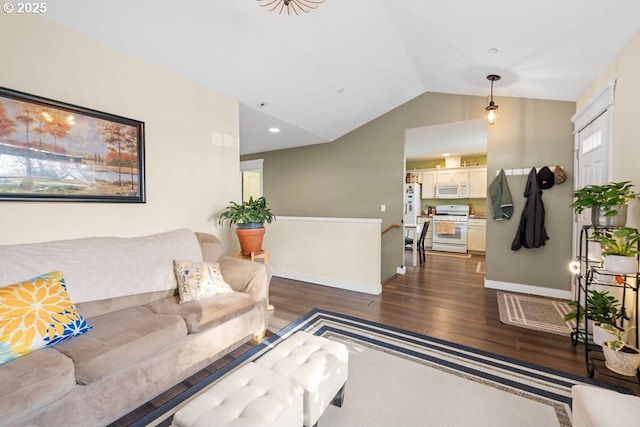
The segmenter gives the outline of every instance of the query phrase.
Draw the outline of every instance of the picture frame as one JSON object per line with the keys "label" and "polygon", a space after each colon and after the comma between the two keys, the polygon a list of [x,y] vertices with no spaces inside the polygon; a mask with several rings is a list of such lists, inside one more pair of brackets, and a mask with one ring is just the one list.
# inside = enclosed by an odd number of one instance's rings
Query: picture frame
{"label": "picture frame", "polygon": [[145,203],[144,122],[0,87],[0,201],[57,201]]}

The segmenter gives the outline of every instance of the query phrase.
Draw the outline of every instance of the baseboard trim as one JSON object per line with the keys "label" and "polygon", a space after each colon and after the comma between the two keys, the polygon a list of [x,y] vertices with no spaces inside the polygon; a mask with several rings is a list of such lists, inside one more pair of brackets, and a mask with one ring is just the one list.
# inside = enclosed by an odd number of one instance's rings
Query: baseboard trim
{"label": "baseboard trim", "polygon": [[494,289],[519,293],[529,294],[547,297],[570,300],[572,299],[572,292],[568,290],[562,290],[542,287],[522,284],[489,280],[485,279],[484,287]]}
{"label": "baseboard trim", "polygon": [[372,285],[362,283],[352,282],[321,277],[283,270],[274,267],[273,271],[273,275],[279,277],[294,280],[312,283],[342,289],[376,295],[382,294],[382,284]]}

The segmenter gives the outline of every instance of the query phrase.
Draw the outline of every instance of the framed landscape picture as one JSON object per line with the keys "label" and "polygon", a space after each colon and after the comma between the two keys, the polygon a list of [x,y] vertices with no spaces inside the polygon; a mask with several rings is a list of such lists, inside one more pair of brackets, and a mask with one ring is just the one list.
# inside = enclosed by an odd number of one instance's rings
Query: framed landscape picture
{"label": "framed landscape picture", "polygon": [[144,168],[144,123],[134,120],[60,102],[0,87],[0,200],[39,201],[131,202],[136,203],[145,203]]}

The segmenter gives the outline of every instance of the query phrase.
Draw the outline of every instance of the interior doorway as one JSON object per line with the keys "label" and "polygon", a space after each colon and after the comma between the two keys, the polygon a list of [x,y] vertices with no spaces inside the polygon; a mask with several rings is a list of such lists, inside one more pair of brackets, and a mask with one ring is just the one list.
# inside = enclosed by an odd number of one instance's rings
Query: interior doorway
{"label": "interior doorway", "polygon": [[[445,187],[436,185],[451,182],[471,188],[471,181],[474,189],[487,187],[486,163],[487,155],[487,126],[483,119],[444,123],[421,127],[405,129],[405,192],[404,196],[405,208],[404,224],[417,224],[430,223],[425,239],[425,248],[432,250],[434,229],[433,217],[436,213],[436,206],[443,205],[468,206],[464,227],[465,233],[463,237],[465,248],[468,244],[466,232],[468,219],[470,214],[480,213],[482,217],[482,236],[486,234],[486,224],[483,219],[487,204],[487,191],[459,192],[456,186],[455,194],[447,194],[435,189]],[[415,185],[419,190],[412,210],[414,217],[407,218],[407,186]],[[413,233],[420,228],[404,226],[404,236],[412,241]],[[484,252],[486,247],[483,239],[482,248],[476,250]],[[412,262],[403,264],[411,266]]]}
{"label": "interior doorway", "polygon": [[263,159],[255,159],[257,160],[244,161],[240,163],[241,175],[241,180],[242,198],[243,202],[247,202],[251,196],[254,199],[261,197],[263,194]]}

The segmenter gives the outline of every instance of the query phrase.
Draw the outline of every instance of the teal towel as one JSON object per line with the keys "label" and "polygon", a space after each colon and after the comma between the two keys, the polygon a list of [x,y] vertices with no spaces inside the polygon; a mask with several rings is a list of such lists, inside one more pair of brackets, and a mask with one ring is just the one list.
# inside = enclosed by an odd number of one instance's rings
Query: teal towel
{"label": "teal towel", "polygon": [[489,194],[491,198],[491,203],[493,211],[493,218],[496,220],[507,220],[511,218],[514,209],[511,195],[504,170],[502,168],[498,175],[489,186]]}

